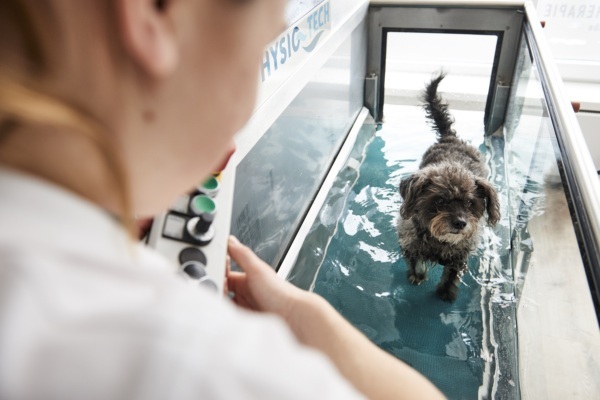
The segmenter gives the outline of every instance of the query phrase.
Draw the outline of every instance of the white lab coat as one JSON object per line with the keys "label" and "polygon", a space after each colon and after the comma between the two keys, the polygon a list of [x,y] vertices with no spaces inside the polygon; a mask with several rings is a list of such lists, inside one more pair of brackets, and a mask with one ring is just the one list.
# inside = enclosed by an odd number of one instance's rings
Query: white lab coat
{"label": "white lab coat", "polygon": [[283,322],[275,317],[246,312],[235,307],[229,301],[189,285],[174,272],[174,266],[154,251],[131,243],[121,227],[107,213],[81,198],[50,183],[0,168],[0,399],[58,399],[62,400],[127,399],[348,399],[360,397],[325,357],[298,344]]}

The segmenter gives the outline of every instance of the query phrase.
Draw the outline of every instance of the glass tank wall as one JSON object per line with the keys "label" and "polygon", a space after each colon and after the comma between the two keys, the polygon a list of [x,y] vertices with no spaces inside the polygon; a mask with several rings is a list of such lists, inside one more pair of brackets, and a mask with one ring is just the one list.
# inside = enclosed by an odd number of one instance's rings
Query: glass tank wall
{"label": "glass tank wall", "polygon": [[266,262],[277,268],[348,132],[362,107],[366,51],[365,24],[363,21],[310,81],[284,112],[268,130],[237,167],[231,232],[251,248]]}

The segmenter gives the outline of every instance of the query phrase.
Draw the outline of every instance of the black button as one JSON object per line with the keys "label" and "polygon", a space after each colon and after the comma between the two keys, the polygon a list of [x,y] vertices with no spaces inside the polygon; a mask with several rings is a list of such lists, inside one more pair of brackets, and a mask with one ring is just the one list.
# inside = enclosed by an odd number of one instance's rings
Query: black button
{"label": "black button", "polygon": [[207,274],[206,270],[204,265],[196,261],[189,261],[181,266],[183,270],[189,277],[196,279],[200,279],[206,276]]}
{"label": "black button", "polygon": [[187,247],[182,250],[179,254],[179,263],[182,265],[189,261],[196,261],[206,266],[207,264],[207,257],[203,251],[195,247]]}

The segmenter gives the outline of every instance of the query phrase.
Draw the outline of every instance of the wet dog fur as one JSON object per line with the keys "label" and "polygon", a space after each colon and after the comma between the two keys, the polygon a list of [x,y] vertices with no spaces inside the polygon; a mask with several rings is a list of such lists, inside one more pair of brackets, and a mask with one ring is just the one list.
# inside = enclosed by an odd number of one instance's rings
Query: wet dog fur
{"label": "wet dog fur", "polygon": [[408,263],[408,280],[416,286],[427,278],[428,270],[427,263],[442,264],[444,271],[436,289],[437,296],[446,301],[454,301],[458,295],[460,279],[466,269],[469,254],[475,250],[479,240],[479,232],[486,217],[489,225],[494,227],[500,218],[499,200],[495,189],[487,179],[487,170],[477,149],[458,138],[452,127],[454,121],[448,111],[448,105],[443,103],[437,89],[445,74],[440,72],[426,87],[422,98],[427,117],[436,132],[437,140],[424,154],[418,171],[402,180],[398,189],[403,199],[398,220],[399,244]]}

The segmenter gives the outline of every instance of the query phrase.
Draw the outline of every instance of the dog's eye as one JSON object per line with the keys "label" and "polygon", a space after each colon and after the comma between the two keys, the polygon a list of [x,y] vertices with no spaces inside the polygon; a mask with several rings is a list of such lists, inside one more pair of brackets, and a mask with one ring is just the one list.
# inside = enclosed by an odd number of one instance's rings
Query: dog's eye
{"label": "dog's eye", "polygon": [[439,199],[436,199],[435,203],[437,207],[441,207],[445,205],[445,200],[441,198],[437,198]]}
{"label": "dog's eye", "polygon": [[465,200],[465,206],[467,207],[471,207],[472,203],[472,201],[470,200]]}

